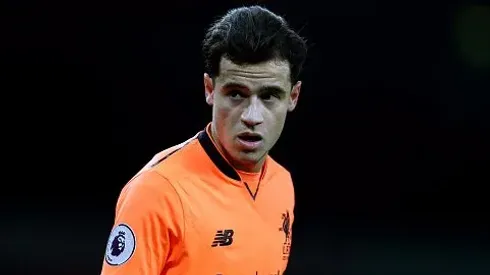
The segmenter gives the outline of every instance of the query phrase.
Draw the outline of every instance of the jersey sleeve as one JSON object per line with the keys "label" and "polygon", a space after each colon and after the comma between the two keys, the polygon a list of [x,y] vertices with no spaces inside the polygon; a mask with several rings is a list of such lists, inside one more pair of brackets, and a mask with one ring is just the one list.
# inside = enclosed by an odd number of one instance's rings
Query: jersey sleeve
{"label": "jersey sleeve", "polygon": [[147,171],[137,176],[124,187],[118,199],[116,208],[115,221],[108,240],[104,257],[101,275],[125,275],[129,274],[150,275],[160,275],[166,263],[172,256],[172,252],[179,249],[180,241],[183,237],[183,209],[178,195],[169,181],[154,171]]}

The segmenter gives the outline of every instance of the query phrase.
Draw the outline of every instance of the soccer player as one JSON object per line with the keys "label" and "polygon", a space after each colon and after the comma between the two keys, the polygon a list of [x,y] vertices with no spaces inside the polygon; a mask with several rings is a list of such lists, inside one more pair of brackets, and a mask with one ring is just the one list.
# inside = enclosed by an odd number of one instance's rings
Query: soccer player
{"label": "soccer player", "polygon": [[160,152],[127,183],[121,192],[116,207],[114,225],[107,244],[101,275],[257,275],[283,274],[287,266],[291,244],[295,202],[293,185],[290,173],[267,154],[282,134],[287,114],[296,108],[302,84],[297,79],[306,57],[306,43],[297,33],[290,29],[283,18],[262,7],[252,6],[232,10],[211,26],[204,39],[203,50],[207,72],[204,76],[205,101],[212,107],[212,121],[189,140]]}

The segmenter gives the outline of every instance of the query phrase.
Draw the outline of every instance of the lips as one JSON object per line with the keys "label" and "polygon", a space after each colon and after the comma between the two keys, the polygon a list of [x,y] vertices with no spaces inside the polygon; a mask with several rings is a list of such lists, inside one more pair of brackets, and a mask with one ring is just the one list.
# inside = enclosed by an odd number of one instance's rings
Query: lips
{"label": "lips", "polygon": [[241,147],[247,150],[255,150],[259,148],[262,144],[263,143],[263,139],[261,135],[256,133],[246,132],[247,133],[242,133],[237,136],[238,137],[238,141]]}

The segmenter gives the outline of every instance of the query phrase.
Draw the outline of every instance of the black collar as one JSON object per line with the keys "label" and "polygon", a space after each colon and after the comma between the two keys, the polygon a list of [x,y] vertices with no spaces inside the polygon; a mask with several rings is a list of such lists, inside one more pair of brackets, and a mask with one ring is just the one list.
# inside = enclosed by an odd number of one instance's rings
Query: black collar
{"label": "black collar", "polygon": [[232,179],[239,181],[242,181],[239,175],[236,171],[223,157],[214,144],[211,138],[206,130],[204,130],[199,133],[198,138],[199,143],[204,149],[206,153],[213,162],[223,174]]}

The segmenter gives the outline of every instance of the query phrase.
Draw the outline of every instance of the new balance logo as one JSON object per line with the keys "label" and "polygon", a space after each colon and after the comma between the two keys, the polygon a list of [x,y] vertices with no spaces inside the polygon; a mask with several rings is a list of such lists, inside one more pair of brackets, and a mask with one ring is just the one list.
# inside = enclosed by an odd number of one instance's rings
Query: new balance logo
{"label": "new balance logo", "polygon": [[231,229],[226,229],[224,230],[218,230],[211,246],[213,247],[220,246],[228,246],[232,244],[233,243],[233,239],[234,231]]}

